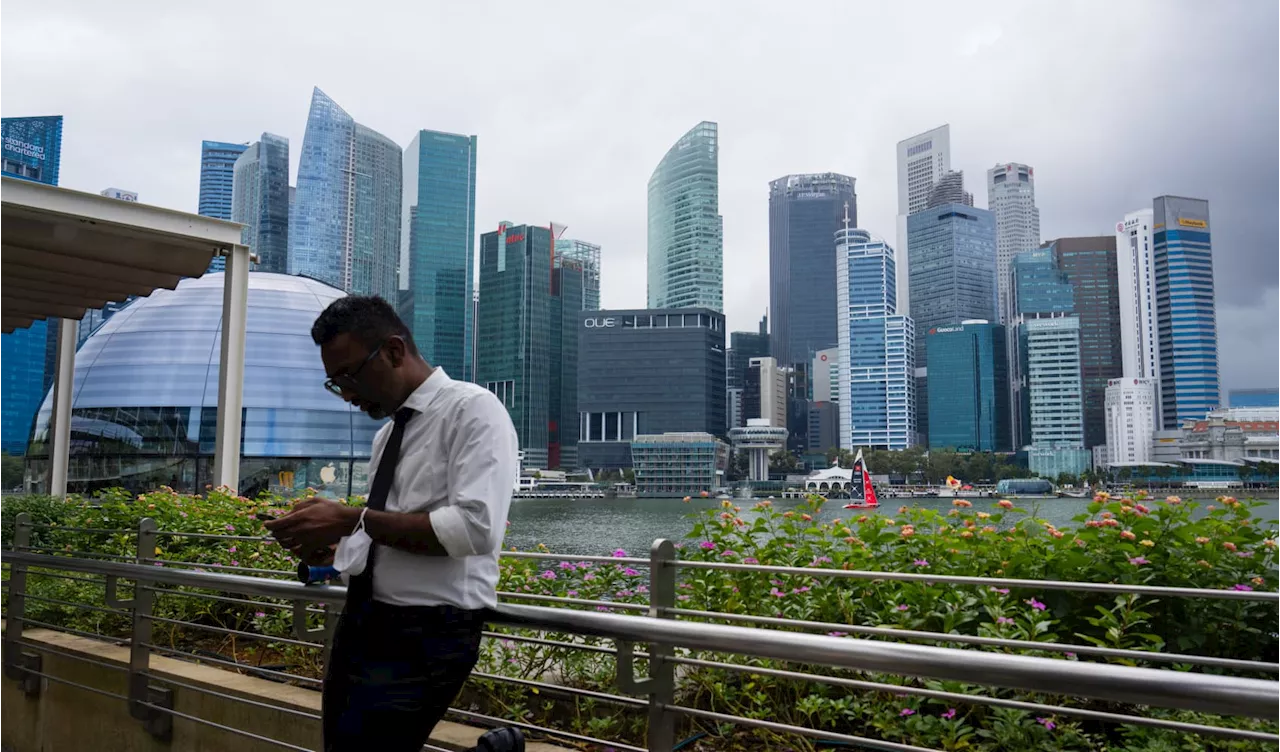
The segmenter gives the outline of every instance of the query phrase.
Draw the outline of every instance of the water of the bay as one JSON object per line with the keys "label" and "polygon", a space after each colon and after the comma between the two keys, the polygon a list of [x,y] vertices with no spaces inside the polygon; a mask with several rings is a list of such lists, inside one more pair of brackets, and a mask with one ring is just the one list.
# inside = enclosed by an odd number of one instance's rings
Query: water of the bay
{"label": "water of the bay", "polygon": [[[530,551],[541,543],[553,552],[580,555],[602,555],[620,548],[633,555],[645,556],[655,538],[668,538],[678,542],[686,537],[694,524],[691,514],[701,510],[720,507],[718,500],[696,498],[686,503],[680,499],[623,498],[617,499],[514,499],[509,516],[511,521],[504,545]],[[1066,498],[1016,499],[1018,507],[1059,527],[1068,528],[1074,525],[1072,518],[1085,513],[1090,500]],[[879,513],[891,516],[903,505],[945,511],[952,509],[952,499],[883,499]],[[842,501],[830,501],[824,507],[818,519],[826,521],[863,514],[865,510],[844,510]],[[1254,511],[1256,517],[1274,524],[1280,517],[1280,503],[1273,497]],[[998,511],[995,499],[972,498],[974,509]],[[792,509],[803,503],[801,499],[774,499],[774,505],[781,509]],[[734,500],[742,509],[742,516],[749,521],[753,518],[751,507],[755,500]],[[1209,499],[1200,503],[1211,504]]]}

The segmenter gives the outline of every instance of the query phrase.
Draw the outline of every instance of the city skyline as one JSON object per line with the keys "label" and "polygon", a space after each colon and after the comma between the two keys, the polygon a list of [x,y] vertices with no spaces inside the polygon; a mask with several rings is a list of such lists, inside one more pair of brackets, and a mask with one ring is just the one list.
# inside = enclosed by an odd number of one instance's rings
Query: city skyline
{"label": "city skyline", "polygon": [[[379,131],[402,143],[421,127],[478,134],[494,147],[478,161],[477,228],[491,227],[503,216],[557,217],[605,248],[602,307],[643,306],[634,282],[644,270],[644,181],[675,135],[704,118],[724,128],[721,211],[725,219],[725,304],[730,330],[750,330],[765,308],[767,281],[754,279],[767,254],[765,185],[782,173],[833,171],[858,176],[860,225],[882,236],[892,235],[894,212],[893,146],[900,140],[945,122],[952,126],[952,167],[978,176],[997,161],[1018,160],[1035,166],[1044,238],[1102,234],[1113,228],[1117,218],[1162,194],[1207,198],[1214,207],[1215,276],[1223,389],[1275,384],[1275,343],[1249,343],[1248,325],[1276,319],[1276,254],[1269,252],[1276,211],[1274,99],[1253,100],[1242,92],[1275,89],[1276,72],[1248,66],[1247,59],[1274,52],[1274,9],[1208,8],[1172,3],[1157,13],[1139,2],[1114,13],[1117,37],[1127,19],[1153,24],[1152,36],[1069,72],[1049,72],[1072,29],[1090,27],[1097,14],[1066,11],[1032,14],[1009,5],[1000,13],[944,8],[918,29],[923,47],[937,46],[920,61],[901,60],[877,82],[858,75],[859,98],[820,119],[798,119],[795,107],[831,80],[821,71],[785,94],[785,107],[760,109],[745,94],[777,81],[731,42],[705,74],[716,84],[670,95],[648,83],[625,100],[617,117],[601,117],[601,104],[591,98],[618,72],[617,63],[582,72],[566,53],[516,68],[499,58],[403,99],[368,78],[376,68],[428,53],[391,44],[384,59],[361,64],[317,58],[305,72],[272,76],[259,90],[247,90],[224,68],[183,72],[229,96],[231,107],[209,108],[205,88],[202,105],[159,126],[141,118],[168,70],[114,80],[110,104],[93,90],[101,87],[96,70],[65,77],[63,59],[82,69],[81,56],[102,56],[137,18],[88,10],[75,23],[93,42],[49,51],[32,44],[45,10],[5,9],[5,115],[63,112],[75,134],[65,155],[63,185],[95,192],[104,185],[127,185],[154,203],[190,211],[196,207],[195,153],[203,136],[248,141],[266,129],[302,143],[306,94],[318,83]],[[1208,34],[1201,49],[1159,47],[1170,73],[1118,105],[1108,81],[1123,64],[1141,77],[1158,37],[1193,21]],[[991,85],[941,93],[892,114],[883,107],[906,82],[941,63]],[[494,91],[550,75],[559,83],[557,111],[533,112],[515,128],[493,100]],[[1013,79],[1028,111],[1065,96],[1067,116],[1009,125],[989,113]],[[749,11],[741,44],[761,40],[779,24],[821,35],[829,24]],[[647,11],[634,38],[612,41],[623,64],[638,70],[645,41],[656,32],[663,10]],[[699,12],[672,44],[691,51],[711,40],[713,15]],[[1185,118],[1176,105],[1176,79],[1200,81],[1207,105]],[[897,34],[906,22],[899,11],[875,9],[848,14]],[[1003,71],[994,41],[1027,51],[1019,71]],[[672,61],[653,60],[654,80],[674,74]],[[148,156],[124,163],[110,157],[122,148]],[[468,10],[443,25],[476,28]],[[297,18],[299,37],[315,28],[308,19]],[[1028,41],[1048,28],[1060,32],[1033,45]],[[309,55],[326,37],[300,41]],[[181,45],[186,37],[177,33],[156,46]],[[605,18],[582,18],[578,28],[603,24]],[[537,24],[536,14],[517,12],[512,17]],[[1151,138],[1151,119],[1161,120],[1160,137]],[[174,9],[169,21],[181,22],[186,10]],[[271,62],[268,54],[255,57],[254,67]],[[1055,85],[1036,88],[1036,76]]]}

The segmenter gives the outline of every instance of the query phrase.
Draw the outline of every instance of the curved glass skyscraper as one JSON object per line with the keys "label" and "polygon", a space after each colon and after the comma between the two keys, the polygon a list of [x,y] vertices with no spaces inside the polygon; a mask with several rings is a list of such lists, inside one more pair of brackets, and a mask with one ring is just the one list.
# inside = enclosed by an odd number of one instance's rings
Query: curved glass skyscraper
{"label": "curved glass skyscraper", "polygon": [[400,148],[391,140],[357,122],[321,90],[315,88],[302,147],[289,242],[289,273],[306,275],[354,294],[374,294],[395,302],[398,288],[396,268],[399,256],[402,157]]}
{"label": "curved glass skyscraper", "polygon": [[653,172],[648,185],[648,308],[704,307],[723,312],[723,221],[718,209],[718,126],[711,122],[702,122],[685,134],[673,145]]}

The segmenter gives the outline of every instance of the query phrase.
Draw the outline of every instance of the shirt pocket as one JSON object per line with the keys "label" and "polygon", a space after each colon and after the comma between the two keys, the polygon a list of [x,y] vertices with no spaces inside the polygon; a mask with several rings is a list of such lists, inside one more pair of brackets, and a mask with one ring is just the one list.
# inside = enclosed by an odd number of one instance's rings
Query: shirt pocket
{"label": "shirt pocket", "polygon": [[448,496],[447,463],[441,458],[428,456],[421,459],[411,457],[404,460],[397,472],[397,510],[405,512],[429,512],[447,503]]}

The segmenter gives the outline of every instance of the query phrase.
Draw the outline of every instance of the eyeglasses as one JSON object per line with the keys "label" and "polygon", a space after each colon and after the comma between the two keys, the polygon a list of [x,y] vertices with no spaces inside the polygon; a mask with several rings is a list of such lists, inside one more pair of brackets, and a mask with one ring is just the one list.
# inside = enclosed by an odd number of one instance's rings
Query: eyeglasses
{"label": "eyeglasses", "polygon": [[342,396],[343,390],[354,390],[358,385],[358,376],[362,369],[377,356],[385,343],[385,341],[376,346],[362,362],[351,372],[337,375],[327,379],[324,383],[325,389],[338,396]]}

